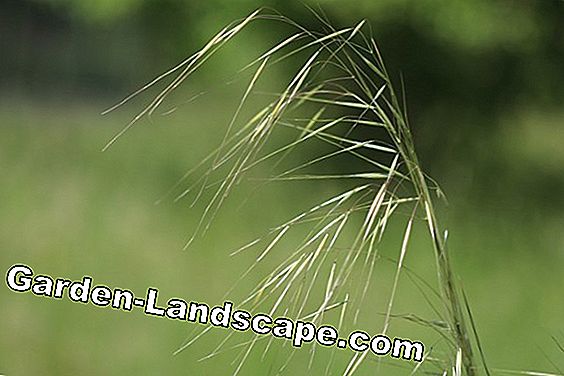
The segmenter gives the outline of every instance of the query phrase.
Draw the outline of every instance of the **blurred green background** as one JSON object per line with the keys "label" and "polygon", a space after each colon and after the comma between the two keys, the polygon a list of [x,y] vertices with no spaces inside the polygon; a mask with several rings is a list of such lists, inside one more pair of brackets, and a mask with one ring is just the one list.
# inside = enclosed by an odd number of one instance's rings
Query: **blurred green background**
{"label": "blurred green background", "polygon": [[[283,29],[263,21],[236,39],[174,98],[178,111],[140,123],[104,154],[99,150],[146,103],[140,99],[103,118],[100,112],[192,53],[223,26],[265,5],[314,28],[319,25],[304,3],[291,1],[55,0],[3,0],[0,5],[0,267],[4,271],[14,263],[28,263],[38,273],[74,279],[91,274],[96,282],[127,288],[141,295],[149,285],[158,287],[164,299],[175,296],[216,304],[253,258],[227,259],[227,253],[310,204],[315,197],[306,184],[296,185],[274,184],[241,209],[232,204],[221,213],[210,234],[189,251],[180,251],[202,212],[189,208],[190,202],[165,200],[159,205],[153,204],[190,168],[218,144],[241,93],[241,85],[222,85],[261,50],[282,37]],[[335,26],[348,26],[367,18],[393,77],[403,76],[413,131],[424,169],[440,183],[450,202],[440,213],[451,234],[449,240],[455,267],[469,297],[488,363],[493,368],[563,373],[564,355],[553,339],[564,343],[564,2],[547,0],[418,0],[306,1],[306,5],[320,5]],[[13,293],[4,286],[0,290],[0,375],[231,374],[233,355],[197,362],[216,343],[211,340],[173,357],[172,353],[194,329],[187,324],[143,316],[141,312],[126,313]],[[268,375],[270,364],[255,357],[242,374]],[[427,242],[415,242],[413,253],[432,254]],[[281,66],[270,78],[275,81],[287,76],[292,68]],[[185,104],[191,96],[211,87],[209,94]],[[253,185],[243,185],[238,194],[244,199]],[[305,367],[297,364],[295,374],[303,374]],[[369,366],[360,374],[373,374]]]}

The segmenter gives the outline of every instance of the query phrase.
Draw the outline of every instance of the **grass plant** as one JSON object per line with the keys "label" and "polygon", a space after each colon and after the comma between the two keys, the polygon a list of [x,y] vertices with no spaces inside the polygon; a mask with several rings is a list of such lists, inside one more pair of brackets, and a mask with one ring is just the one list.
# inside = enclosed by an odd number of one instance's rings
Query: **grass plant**
{"label": "grass plant", "polygon": [[[164,89],[108,143],[107,148],[144,116],[151,116],[178,87],[253,21],[262,20],[287,24],[295,31],[245,66],[243,71],[251,71],[250,79],[219,146],[183,177],[176,188],[184,186],[177,199],[193,194],[195,201],[206,199],[197,228],[186,247],[198,236],[205,233],[234,188],[256,166],[273,162],[275,167],[286,166],[298,154],[296,150],[315,142],[326,145],[322,154],[302,161],[273,174],[268,181],[295,180],[314,181],[340,179],[344,190],[318,201],[231,254],[235,255],[260,246],[256,259],[241,278],[251,275],[262,261],[276,251],[291,232],[306,228],[302,239],[240,304],[255,311],[264,310],[271,315],[282,315],[320,323],[331,312],[335,312],[340,330],[347,319],[355,322],[374,276],[375,265],[384,259],[380,252],[381,242],[395,216],[407,218],[391,280],[380,333],[389,333],[391,321],[398,316],[394,311],[400,275],[409,272],[405,263],[415,222],[424,221],[432,246],[436,269],[437,291],[420,282],[422,289],[435,296],[429,303],[437,317],[428,320],[412,315],[403,315],[406,319],[419,322],[438,333],[447,350],[437,355],[429,349],[425,360],[446,374],[473,376],[482,372],[490,374],[484,362],[478,365],[476,353],[481,352],[467,302],[455,277],[447,245],[447,232],[442,229],[438,219],[434,201],[442,195],[440,189],[425,173],[418,158],[402,93],[396,90],[376,43],[364,20],[352,27],[336,29],[318,12],[311,13],[319,19],[321,31],[310,30],[279,14],[260,9],[222,29],[197,52],[117,104],[119,106],[156,84],[169,79]],[[252,116],[243,120],[244,110],[266,72],[275,65],[296,58],[301,59],[301,65],[288,80],[286,86]],[[206,358],[211,358],[231,349],[240,350],[232,374],[239,374],[252,353],[265,339],[256,337],[230,346],[233,334],[229,334]],[[369,170],[326,173],[304,172],[344,157],[367,166]],[[354,354],[342,368],[344,375],[352,375],[366,362],[369,352]],[[278,129],[295,130],[295,137],[279,146],[270,140]],[[207,327],[178,349],[178,354],[207,332]],[[273,374],[283,373],[290,360],[286,360]],[[263,346],[265,354],[271,346],[271,341]],[[418,364],[411,368],[412,373],[420,371]],[[356,135],[369,135],[367,139],[359,139]],[[317,350],[311,349],[311,360]],[[355,275],[363,275],[360,283]],[[191,178],[200,171],[199,178]]]}

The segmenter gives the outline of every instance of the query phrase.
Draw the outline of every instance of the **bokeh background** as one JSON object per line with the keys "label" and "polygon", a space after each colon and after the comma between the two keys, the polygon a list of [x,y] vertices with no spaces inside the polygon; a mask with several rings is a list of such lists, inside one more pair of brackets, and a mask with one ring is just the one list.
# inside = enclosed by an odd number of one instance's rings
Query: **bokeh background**
{"label": "bokeh background", "polygon": [[[492,368],[563,373],[564,328],[564,2],[548,0],[419,0],[295,1],[52,0],[2,0],[0,7],[0,265],[3,272],[13,263],[27,263],[39,273],[76,279],[89,274],[99,283],[129,288],[141,295],[148,286],[157,286],[166,299],[175,295],[216,305],[253,257],[234,260],[225,256],[232,250],[309,203],[313,197],[305,182],[300,186],[274,185],[242,209],[232,204],[221,213],[209,234],[188,252],[181,250],[202,212],[190,208],[187,201],[154,203],[192,166],[216,146],[237,103],[242,85],[223,85],[261,49],[280,39],[281,29],[263,22],[238,37],[173,99],[178,111],[140,123],[103,154],[100,149],[151,97],[147,95],[104,117],[100,112],[192,53],[228,22],[245,16],[259,6],[269,6],[315,29],[317,22],[305,5],[320,5],[335,26],[347,26],[367,18],[393,77],[403,76],[413,131],[424,169],[440,183],[449,200],[440,213],[447,228],[455,269],[469,297],[488,363]],[[192,328],[181,323],[147,317],[140,312],[127,313],[13,293],[4,286],[0,289],[0,375],[230,374],[232,355],[198,363],[207,343],[173,357],[172,352],[186,339]],[[253,358],[243,374],[268,374],[269,364]],[[274,83],[285,78],[291,69],[282,65],[269,77]],[[414,251],[432,255],[427,243],[421,242]],[[187,99],[210,87],[209,93],[190,103]]]}

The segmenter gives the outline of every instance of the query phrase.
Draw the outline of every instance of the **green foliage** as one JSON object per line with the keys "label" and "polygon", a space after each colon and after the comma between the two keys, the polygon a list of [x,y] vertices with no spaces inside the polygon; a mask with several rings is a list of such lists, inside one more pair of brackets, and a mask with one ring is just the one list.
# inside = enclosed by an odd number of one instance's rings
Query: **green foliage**
{"label": "green foliage", "polygon": [[[349,18],[367,15],[378,29],[378,23],[407,22],[418,31],[439,42],[450,44],[453,48],[478,50],[491,48],[526,49],[538,42],[544,28],[543,23],[538,19],[536,7],[530,2],[471,0],[421,0],[417,1],[401,0],[357,1],[354,8],[345,6],[346,2],[338,0],[325,0],[319,4],[330,9],[338,9]],[[334,11],[334,15],[338,17],[338,13]]]}
{"label": "green foliage", "polygon": [[108,0],[95,0],[91,1],[69,0],[50,0],[49,2],[54,6],[66,12],[73,14],[78,17],[84,22],[89,23],[97,23],[120,22],[120,18],[126,17],[141,8],[146,4],[146,0],[122,0],[118,1]]}
{"label": "green foliage", "polygon": [[[548,26],[538,16],[539,7],[532,2],[521,2],[505,0],[492,1],[482,0],[384,0],[357,0],[352,8],[349,1],[340,0],[306,1],[313,7],[318,5],[331,14],[335,21],[357,19],[362,16],[368,18],[374,23],[407,22],[431,38],[451,44],[457,48],[479,49],[501,47],[513,49],[531,48],[532,44],[539,42]],[[272,6],[283,11],[292,10],[299,11],[297,3],[268,0],[260,2],[253,0],[232,1],[224,0],[214,0],[203,2],[172,1],[156,2],[152,0],[125,0],[121,1],[101,0],[86,1],[76,0],[48,0],[55,6],[67,9],[81,17],[86,22],[119,22],[122,18],[137,14],[151,12],[151,17],[179,25],[185,22],[190,22],[192,31],[198,31],[203,36],[210,34],[215,26],[233,14],[247,12],[255,6]],[[161,15],[157,10],[170,8],[191,9],[191,15],[181,11],[172,15],[166,12]]]}

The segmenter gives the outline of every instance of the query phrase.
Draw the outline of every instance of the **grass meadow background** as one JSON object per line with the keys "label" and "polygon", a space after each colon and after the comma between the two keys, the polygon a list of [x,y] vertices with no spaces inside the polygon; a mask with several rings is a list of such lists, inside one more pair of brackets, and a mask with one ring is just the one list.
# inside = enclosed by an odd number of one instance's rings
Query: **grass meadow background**
{"label": "grass meadow background", "polygon": [[[130,289],[141,296],[150,285],[159,289],[162,301],[174,296],[215,305],[223,302],[223,296],[256,257],[258,250],[232,258],[227,254],[339,188],[339,182],[272,182],[258,190],[256,179],[241,183],[206,235],[185,252],[181,249],[198,223],[201,207],[190,208],[190,199],[174,202],[170,197],[155,205],[183,174],[217,146],[244,87],[244,80],[224,85],[234,72],[279,37],[280,30],[262,23],[239,37],[171,101],[179,110],[141,122],[104,153],[99,150],[143,105],[150,94],[105,117],[100,112],[200,47],[221,26],[264,4],[255,2],[127,1],[6,1],[0,7],[0,269],[4,272],[14,263],[27,263],[38,273],[75,280],[90,274],[96,283]],[[360,1],[354,6],[338,1],[319,2],[337,25],[350,25],[365,17],[371,22],[376,39],[381,41],[384,58],[396,77],[403,72],[411,122],[424,168],[439,182],[449,200],[440,210],[441,221],[449,230],[449,244],[456,272],[467,293],[489,366],[493,369],[531,370],[562,374],[564,366],[564,314],[564,3],[557,1],[386,1]],[[172,355],[194,329],[192,324],[148,317],[139,311],[123,312],[15,293],[0,287],[0,375],[148,375],[161,374],[230,375],[237,352],[198,362],[223,336],[221,328],[180,354]],[[432,251],[423,227],[417,228],[406,261],[433,276]],[[371,326],[388,284],[374,284],[363,306],[364,317],[354,329],[378,330]],[[254,355],[243,369],[243,375],[267,375],[285,353],[274,349],[263,359]],[[299,2],[265,3],[306,24],[316,24],[308,10]],[[421,301],[402,278],[397,313],[417,311]],[[274,264],[265,263],[228,298],[237,303]],[[413,338],[427,335],[415,325],[393,321],[391,332]],[[309,350],[299,350],[290,372],[322,374],[318,369],[307,371]],[[270,76],[272,87],[282,81],[291,67],[281,66]],[[338,352],[334,374],[342,373],[342,361],[353,353]],[[314,367],[321,367],[332,351],[320,349]],[[389,374],[410,374],[391,360]],[[185,100],[210,87],[209,93],[189,103]],[[373,374],[374,370],[365,364],[358,374]],[[391,242],[387,254],[396,255],[398,251]],[[300,151],[302,159],[312,158],[307,151]],[[268,175],[268,165],[256,175]],[[399,225],[389,230],[401,236]]]}

